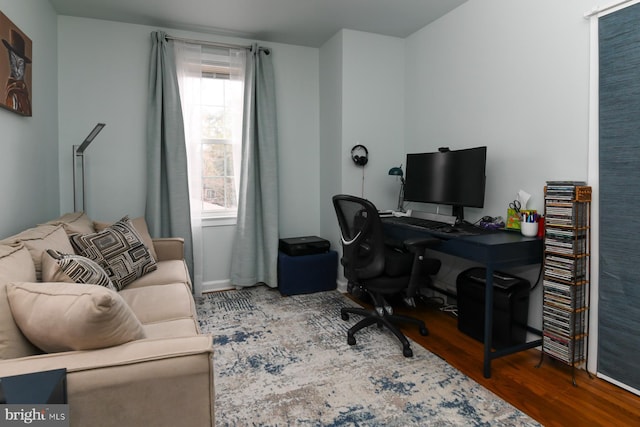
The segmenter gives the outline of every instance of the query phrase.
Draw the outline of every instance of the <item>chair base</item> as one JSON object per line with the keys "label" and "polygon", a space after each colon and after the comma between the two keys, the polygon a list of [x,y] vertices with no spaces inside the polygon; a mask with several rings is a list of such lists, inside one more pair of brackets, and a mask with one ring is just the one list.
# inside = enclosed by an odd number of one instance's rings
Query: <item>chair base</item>
{"label": "chair base", "polygon": [[379,328],[385,327],[395,335],[401,343],[403,347],[403,356],[412,358],[413,354],[408,340],[396,325],[395,323],[409,323],[418,326],[420,335],[427,336],[429,333],[423,321],[408,316],[392,314],[388,314],[385,310],[381,316],[376,309],[370,310],[362,308],[341,308],[341,316],[344,321],[349,320],[349,314],[354,314],[364,316],[361,320],[348,330],[347,337],[347,341],[349,345],[355,345],[356,341],[354,335],[357,331],[376,323]]}

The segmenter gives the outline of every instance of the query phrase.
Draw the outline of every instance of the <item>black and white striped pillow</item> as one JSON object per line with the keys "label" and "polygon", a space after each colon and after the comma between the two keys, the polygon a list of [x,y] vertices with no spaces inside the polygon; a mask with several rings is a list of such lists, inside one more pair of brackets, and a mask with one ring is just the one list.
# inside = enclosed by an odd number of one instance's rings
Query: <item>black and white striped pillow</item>
{"label": "black and white striped pillow", "polygon": [[[117,290],[102,267],[94,261],[85,257],[73,254],[63,254],[51,249],[45,251],[55,262],[60,271],[52,270],[46,267],[43,279],[45,281],[63,281],[68,282],[67,277],[73,282],[77,283],[99,285],[115,291]],[[46,259],[43,263],[47,264]]]}

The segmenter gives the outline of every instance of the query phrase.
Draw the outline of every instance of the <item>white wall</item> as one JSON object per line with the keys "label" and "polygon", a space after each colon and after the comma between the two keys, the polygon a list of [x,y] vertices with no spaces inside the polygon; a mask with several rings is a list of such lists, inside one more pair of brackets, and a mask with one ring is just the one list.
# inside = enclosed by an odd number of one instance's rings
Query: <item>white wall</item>
{"label": "white wall", "polygon": [[[397,179],[388,175],[389,168],[401,164],[403,156],[404,122],[404,52],[402,39],[351,30],[341,30],[320,48],[320,65],[322,69],[320,76],[321,168],[320,192],[322,236],[331,240],[332,248],[341,253],[340,235],[331,197],[337,194],[350,194],[367,198],[382,210],[396,207],[400,185]],[[358,144],[366,146],[369,154],[367,164],[363,167],[355,165],[351,157],[351,149]],[[338,268],[340,290],[345,286],[342,268]]]}
{"label": "white wall", "polygon": [[[32,117],[24,117],[4,109],[0,109],[0,196],[2,200],[0,211],[0,239],[44,221],[55,218],[59,214],[58,169],[57,157],[58,147],[57,83],[57,22],[55,12],[48,1],[34,0],[0,0],[0,10],[31,39],[32,43],[32,77]],[[0,55],[7,55],[4,45],[0,45]],[[6,82],[1,82],[0,94],[4,94],[4,86]]]}
{"label": "white wall", "polygon": [[281,237],[289,237],[309,235],[317,235],[320,231],[320,201],[318,197],[320,176],[319,109],[319,49],[288,45],[268,44],[274,48],[274,69],[276,81],[276,95],[278,115],[280,186],[280,227]]}
{"label": "white wall", "polygon": [[[148,66],[150,50],[150,33],[158,28],[98,20],[61,16],[58,20],[59,31],[60,149],[59,155],[62,210],[73,210],[71,163],[71,145],[79,144],[97,122],[104,121],[107,125],[85,153],[87,180],[87,212],[95,220],[113,221],[124,215],[139,216],[144,214],[145,198],[145,139]],[[319,138],[318,49],[271,43],[261,43],[272,48],[276,82],[279,145],[281,233],[283,237],[319,233]],[[230,252],[233,242],[233,226],[209,227],[205,232],[205,285],[223,286],[229,277]],[[217,37],[205,34],[165,29],[170,34],[175,36],[248,45],[252,41]]]}
{"label": "white wall", "polygon": [[[582,15],[596,6],[595,0],[537,1],[471,0],[406,39],[406,112],[405,127],[407,152],[431,151],[446,145],[452,149],[488,145],[486,197],[484,209],[466,209],[466,219],[473,221],[485,215],[506,217],[506,207],[520,188],[533,194],[529,207],[543,211],[543,188],[546,181],[559,179],[586,180],[588,175],[589,24]],[[448,287],[454,287],[457,274],[472,264],[459,259],[437,255],[445,261],[437,281]],[[541,286],[531,295],[530,324],[541,326]],[[536,266],[512,271],[535,283],[539,271]],[[434,206],[420,205],[420,209],[433,211]]]}
{"label": "white wall", "polygon": [[341,184],[343,172],[340,165],[343,157],[342,138],[342,118],[343,44],[343,32],[341,31],[335,35],[320,48],[319,60],[322,71],[319,76],[320,96],[319,95],[320,113],[320,171],[320,192],[321,236],[330,240],[332,248],[340,250],[340,236],[333,206],[331,200],[332,196],[342,192]]}
{"label": "white wall", "polygon": [[[360,196],[370,200],[380,209],[390,209],[396,206],[400,185],[396,178],[388,175],[389,169],[403,163],[404,129],[404,39],[348,30],[343,30],[342,121],[342,167],[343,171],[342,192]],[[351,159],[350,151],[357,144],[365,145],[369,153],[367,165],[363,168],[355,165]],[[364,193],[363,190],[363,171],[364,173]]]}
{"label": "white wall", "polygon": [[81,143],[97,122],[103,122],[107,125],[85,152],[86,195],[85,208],[91,218],[103,221],[114,221],[127,214],[133,217],[143,215],[145,203],[145,147],[147,76],[150,40],[149,31],[141,26],[59,16],[59,57],[60,173],[61,203],[62,210],[73,211],[72,182],[72,146]]}
{"label": "white wall", "polygon": [[585,180],[587,176],[588,102],[588,22],[582,16],[593,2],[584,0],[546,1],[471,0],[407,39],[406,151],[429,151],[446,145],[452,149],[488,145],[486,207],[481,211],[470,210],[469,220],[475,220],[484,215],[505,216],[507,205],[521,188],[532,194],[530,208],[543,209],[543,190],[546,180],[569,179]]}

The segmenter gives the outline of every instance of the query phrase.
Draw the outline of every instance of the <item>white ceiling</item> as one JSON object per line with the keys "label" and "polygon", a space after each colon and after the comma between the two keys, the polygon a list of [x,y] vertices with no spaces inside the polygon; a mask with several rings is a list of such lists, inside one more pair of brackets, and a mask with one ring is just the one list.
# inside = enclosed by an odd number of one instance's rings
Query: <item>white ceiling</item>
{"label": "white ceiling", "polygon": [[468,0],[49,0],[59,15],[65,15],[99,19],[186,30],[274,42],[315,47],[319,47],[339,30],[344,28],[404,38],[457,7]]}

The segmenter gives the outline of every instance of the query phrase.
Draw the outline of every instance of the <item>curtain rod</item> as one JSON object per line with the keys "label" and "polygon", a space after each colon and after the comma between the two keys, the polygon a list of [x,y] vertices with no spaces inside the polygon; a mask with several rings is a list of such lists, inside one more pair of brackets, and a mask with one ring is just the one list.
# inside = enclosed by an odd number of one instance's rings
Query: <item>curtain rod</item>
{"label": "curtain rod", "polygon": [[635,0],[622,0],[608,6],[603,7],[599,8],[594,8],[591,12],[587,12],[584,14],[584,18],[586,19],[590,18],[595,15],[597,15],[610,10],[618,7],[625,4],[626,3],[630,3],[634,1]]}
{"label": "curtain rod", "polygon": [[243,49],[250,50],[253,46],[245,46],[233,44],[220,43],[216,42],[206,41],[191,39],[181,38],[168,35],[164,36],[168,40],[173,40],[188,43],[205,45],[224,48],[239,49]]}

